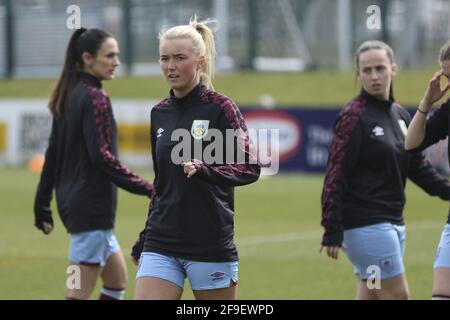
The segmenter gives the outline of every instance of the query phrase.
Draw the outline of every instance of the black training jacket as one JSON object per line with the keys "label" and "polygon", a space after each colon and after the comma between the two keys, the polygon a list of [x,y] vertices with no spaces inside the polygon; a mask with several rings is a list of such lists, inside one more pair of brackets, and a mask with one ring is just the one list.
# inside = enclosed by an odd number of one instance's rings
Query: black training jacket
{"label": "black training jacket", "polygon": [[76,233],[99,229],[110,229],[114,227],[117,195],[116,185],[132,193],[150,196],[154,186],[134,174],[117,159],[117,142],[116,125],[110,101],[99,80],[90,74],[83,73],[70,98],[70,107],[66,118],[58,118],[54,117],[48,146],[45,156],[45,162],[36,194],[34,208],[37,227],[44,222],[52,222],[50,206],[53,190],[55,188],[58,211],[64,225],[69,233]]}
{"label": "black training jacket", "polygon": [[[419,152],[424,150],[430,146],[450,136],[450,111],[449,113],[450,105],[450,99],[448,99],[438,108],[434,109],[427,120],[426,124],[425,135],[424,139],[421,145],[414,149],[410,150],[410,152]],[[447,148],[449,162],[450,164],[450,145],[448,145]],[[447,219],[447,223],[450,224],[450,212]]]}
{"label": "black training jacket", "polygon": [[[213,261],[217,262],[234,261],[238,259],[236,247],[233,239],[234,233],[234,187],[249,184],[259,179],[260,167],[256,162],[255,152],[248,136],[242,135],[232,143],[235,154],[237,149],[245,151],[245,161],[239,162],[235,156],[227,163],[222,157],[213,163],[200,158],[212,143],[207,141],[210,134],[216,129],[220,131],[224,138],[218,145],[224,149],[226,129],[247,131],[246,125],[238,108],[231,99],[221,94],[208,90],[203,85],[198,85],[183,98],[176,98],[171,91],[170,97],[157,104],[151,111],[151,135],[152,155],[155,174],[154,182],[156,194],[153,199],[145,232],[144,252],[153,252],[198,261]],[[182,155],[184,160],[193,160],[198,171],[193,177],[187,178],[182,166],[173,159],[172,152]],[[185,137],[181,139],[171,137],[176,129],[184,129]],[[187,141],[188,149],[180,151],[177,146],[182,141]],[[194,153],[195,143],[202,153]]]}
{"label": "black training jacket", "polygon": [[408,111],[393,101],[381,101],[362,90],[359,96],[352,100],[342,111],[336,120],[332,142],[329,151],[327,170],[322,193],[322,225],[325,229],[322,244],[328,246],[340,246],[343,239],[343,230],[379,223],[386,222],[400,225],[404,223],[402,213],[405,203],[405,195],[404,190],[407,177],[428,193],[446,200],[450,197],[450,183],[437,173],[421,153],[407,153],[404,148],[405,134],[411,118]]}

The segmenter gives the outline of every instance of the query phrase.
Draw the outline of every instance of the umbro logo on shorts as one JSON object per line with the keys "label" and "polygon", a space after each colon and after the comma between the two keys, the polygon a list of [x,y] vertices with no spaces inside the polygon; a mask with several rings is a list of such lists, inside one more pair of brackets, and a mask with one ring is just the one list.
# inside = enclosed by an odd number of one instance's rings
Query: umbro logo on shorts
{"label": "umbro logo on shorts", "polygon": [[213,281],[215,281],[223,279],[223,278],[225,274],[226,273],[220,272],[215,272],[211,274],[210,273],[210,277],[211,277]]}
{"label": "umbro logo on shorts", "polygon": [[380,262],[380,266],[383,270],[388,271],[388,272],[392,270],[394,266],[393,265],[393,261],[392,257],[387,257],[389,258],[382,259],[378,262]]}

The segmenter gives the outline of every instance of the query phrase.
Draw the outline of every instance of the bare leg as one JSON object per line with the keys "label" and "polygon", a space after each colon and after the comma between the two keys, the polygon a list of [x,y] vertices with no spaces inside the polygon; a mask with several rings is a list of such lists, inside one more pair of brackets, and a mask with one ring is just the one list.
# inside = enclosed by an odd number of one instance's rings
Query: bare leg
{"label": "bare leg", "polygon": [[193,291],[194,295],[197,300],[236,300],[237,296],[237,289],[236,285],[232,282],[231,281],[230,286],[231,287],[226,288],[207,290],[195,290]]}
{"label": "bare leg", "polygon": [[[75,280],[75,287],[69,286],[72,283],[66,283],[65,298],[70,299],[84,300],[89,298],[94,288],[102,270],[101,266],[93,265],[88,265],[72,263],[70,264],[79,270],[79,275],[80,277],[79,282],[80,286],[77,288]],[[78,272],[76,271],[74,274],[68,277],[78,276]]]}
{"label": "bare leg", "polygon": [[102,293],[100,299],[108,298],[115,299],[121,299],[123,296],[123,291],[127,288],[128,276],[126,264],[123,255],[121,251],[118,251],[110,256],[107,261],[105,266],[102,271],[101,276],[103,283],[103,288],[117,293],[120,295],[112,294],[112,296]]}
{"label": "bare leg", "polygon": [[172,282],[154,277],[141,277],[136,280],[135,296],[135,300],[179,300],[184,290]]}
{"label": "bare leg", "polygon": [[373,291],[376,289],[369,289],[367,285],[367,281],[363,280],[361,280],[358,276],[357,283],[357,289],[356,300],[378,300],[376,293]]}
{"label": "bare leg", "polygon": [[409,300],[409,290],[406,278],[406,275],[403,273],[395,277],[381,281],[381,289],[374,290],[379,300]]}
{"label": "bare leg", "polygon": [[111,255],[108,259],[105,266],[102,271],[101,276],[103,281],[103,285],[107,288],[124,289],[127,287],[128,278],[128,274],[126,264],[123,255],[121,251],[119,251]]}
{"label": "bare leg", "polygon": [[438,269],[434,269],[433,282],[433,288],[432,293],[433,297],[440,298],[448,298],[450,301],[450,269],[448,268],[436,268]]}

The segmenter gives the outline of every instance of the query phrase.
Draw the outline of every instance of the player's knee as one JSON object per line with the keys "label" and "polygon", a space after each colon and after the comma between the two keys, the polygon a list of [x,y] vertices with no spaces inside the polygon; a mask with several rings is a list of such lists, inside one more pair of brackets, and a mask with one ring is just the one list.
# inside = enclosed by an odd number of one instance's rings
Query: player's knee
{"label": "player's knee", "polygon": [[86,300],[89,298],[89,294],[81,290],[69,290],[65,292],[64,299],[67,300]]}
{"label": "player's knee", "polygon": [[123,277],[125,278],[118,279],[112,283],[104,283],[104,287],[109,288],[116,290],[126,290],[128,283],[127,277]]}
{"label": "player's knee", "polygon": [[128,281],[129,281],[128,277],[128,273],[126,272],[125,272],[122,279],[121,287],[125,289],[126,289],[126,288],[128,285]]}
{"label": "player's knee", "polygon": [[433,289],[432,292],[432,299],[435,300],[450,300],[450,291],[444,290],[439,290]]}
{"label": "player's knee", "polygon": [[128,284],[128,276],[129,275],[125,274],[124,275],[120,277],[114,285],[113,287],[117,289],[125,290],[127,288]]}
{"label": "player's knee", "polygon": [[124,290],[126,289],[128,285],[128,280],[126,276],[125,278],[120,284],[119,289],[120,287],[123,291]]}
{"label": "player's knee", "polygon": [[398,291],[397,291],[394,297],[394,299],[399,300],[408,300],[410,296],[409,290],[407,289],[403,289]]}

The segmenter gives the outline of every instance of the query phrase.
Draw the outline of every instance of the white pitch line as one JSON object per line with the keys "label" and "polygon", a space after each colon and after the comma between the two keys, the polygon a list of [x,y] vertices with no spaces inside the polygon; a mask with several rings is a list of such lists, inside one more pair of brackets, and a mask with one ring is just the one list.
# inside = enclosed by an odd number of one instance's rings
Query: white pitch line
{"label": "white pitch line", "polygon": [[[294,241],[309,240],[316,240],[320,239],[322,235],[322,231],[316,230],[317,231],[295,232],[275,234],[261,235],[236,239],[237,246],[247,246],[278,243]],[[407,224],[407,231],[416,231],[423,230],[438,229],[440,233],[446,223],[437,223],[434,221],[424,221]],[[56,252],[43,254],[36,252],[24,252],[17,255],[19,257],[37,257],[60,258],[67,257],[67,254],[63,252]],[[15,256],[15,254],[5,254],[8,256]]]}
{"label": "white pitch line", "polygon": [[[236,240],[237,245],[240,246],[258,245],[268,243],[274,243],[294,241],[319,239],[322,235],[322,231],[310,231],[306,232],[297,232],[274,234],[269,234],[265,236],[260,235],[251,237],[244,237]],[[444,223],[440,224],[433,221],[424,221],[419,223],[418,222],[414,223],[407,224],[406,230],[408,231],[436,229],[443,229]]]}

